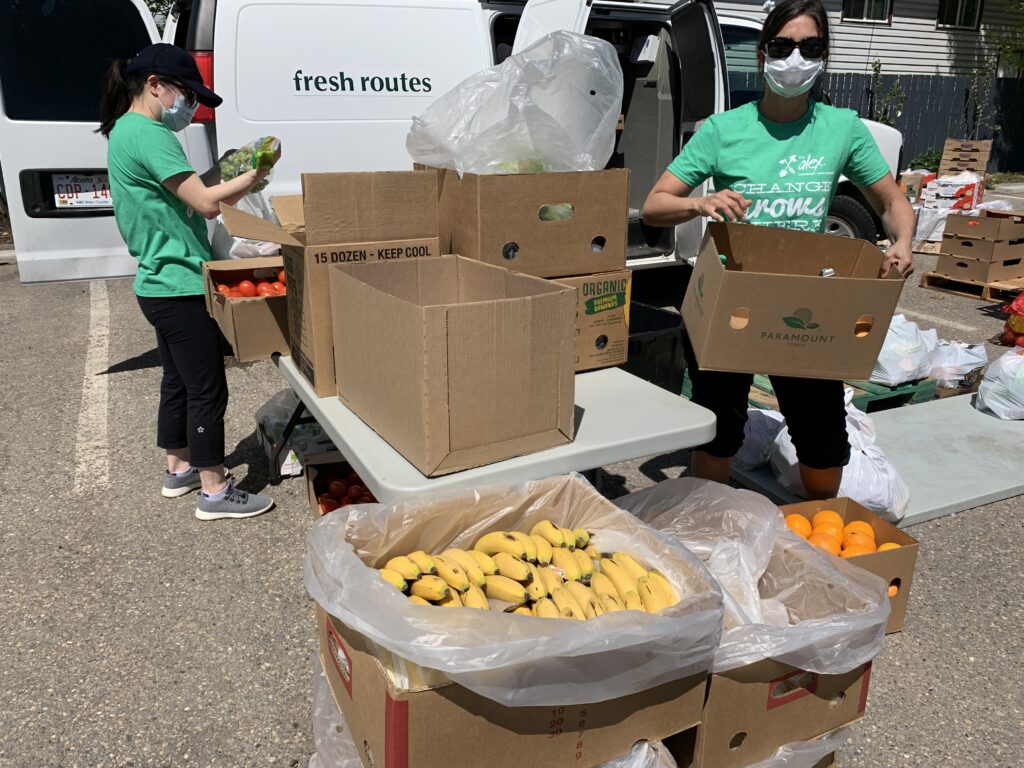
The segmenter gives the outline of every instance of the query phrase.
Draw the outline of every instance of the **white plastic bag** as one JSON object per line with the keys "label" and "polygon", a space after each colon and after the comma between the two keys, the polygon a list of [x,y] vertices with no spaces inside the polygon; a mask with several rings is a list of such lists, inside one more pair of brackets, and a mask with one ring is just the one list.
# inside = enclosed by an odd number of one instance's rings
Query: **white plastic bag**
{"label": "white plastic bag", "polygon": [[[838,496],[851,498],[891,522],[902,520],[910,501],[910,491],[906,484],[880,447],[875,444],[875,426],[872,418],[852,405],[852,390],[846,389],[846,424],[851,453],[849,463],[845,466]],[[808,498],[800,474],[797,454],[787,426],[779,432],[771,449],[769,460],[771,471],[783,488],[803,498]]]}
{"label": "white plastic bag", "polygon": [[670,535],[701,558],[718,580],[725,596],[725,626],[713,669],[720,672],[772,658],[804,670],[826,674],[843,674],[872,659],[883,647],[889,611],[886,582],[863,569],[818,550],[789,531],[778,508],[761,495],[692,477],[666,481],[616,500],[615,504]]}
{"label": "white plastic bag", "polygon": [[1024,419],[1024,349],[1017,348],[1007,352],[995,360],[986,372],[980,385],[975,405],[979,410],[987,410],[999,418],[1006,420],[1017,420]]}
{"label": "white plastic bag", "polygon": [[933,348],[938,344],[937,333],[933,328],[923,332],[913,321],[907,320],[904,315],[898,314],[893,317],[871,376],[870,381],[890,386],[894,386],[927,377],[931,371],[930,355]]}
{"label": "white plastic bag", "polygon": [[677,768],[677,764],[667,748],[660,742],[650,742],[643,740],[637,742],[628,754],[598,766],[598,768]]}
{"label": "white plastic bag", "polygon": [[312,719],[314,741],[316,750],[309,760],[308,768],[362,768],[360,757],[344,717],[338,708],[330,690],[329,683],[324,672],[319,654],[316,654],[314,663],[312,709]]}
{"label": "white plastic bag", "polygon": [[779,748],[771,757],[753,764],[747,768],[812,768],[823,758],[836,751],[846,743],[852,734],[852,729],[844,727],[813,740],[790,743]]}
{"label": "white plastic bag", "polygon": [[936,380],[939,387],[948,388],[954,388],[958,386],[963,378],[972,372],[988,364],[988,354],[983,344],[969,345],[959,342],[952,342],[941,340],[931,352],[929,360],[931,368],[929,375]]}
{"label": "white plastic bag", "polygon": [[[280,252],[280,244],[231,236],[224,225],[222,216],[218,215],[215,221],[211,241],[215,259],[222,260],[274,255]],[[266,220],[278,223],[277,217],[261,192],[254,192],[243,197],[234,206],[240,210]]]}
{"label": "white plastic bag", "polygon": [[[667,535],[645,525],[605,500],[578,474],[512,485],[449,493],[390,505],[347,506],[321,518],[312,528],[304,566],[305,585],[314,599],[327,611],[370,640],[417,665],[437,670],[458,684],[506,706],[562,705],[597,702],[630,694],[709,669],[722,626],[722,596],[709,572],[694,555]],[[542,619],[480,610],[445,610],[415,605],[381,579],[374,567],[393,556],[420,549],[436,553],[450,547],[468,548],[484,533],[499,530],[527,530],[543,518],[568,527],[586,527],[602,551],[626,550],[666,575],[683,599],[658,615],[618,612],[584,622]]]}
{"label": "white plastic bag", "polygon": [[739,450],[733,458],[734,464],[743,469],[750,470],[758,469],[767,465],[772,445],[785,423],[784,416],[777,411],[749,407],[747,413],[748,417],[744,429],[744,440]]}
{"label": "white plastic bag", "polygon": [[611,43],[595,38],[562,31],[548,35],[521,53],[513,55],[500,64],[469,77],[414,118],[405,144],[415,163],[479,174],[599,170],[605,167],[614,148],[615,132],[622,104],[623,76],[616,52]]}

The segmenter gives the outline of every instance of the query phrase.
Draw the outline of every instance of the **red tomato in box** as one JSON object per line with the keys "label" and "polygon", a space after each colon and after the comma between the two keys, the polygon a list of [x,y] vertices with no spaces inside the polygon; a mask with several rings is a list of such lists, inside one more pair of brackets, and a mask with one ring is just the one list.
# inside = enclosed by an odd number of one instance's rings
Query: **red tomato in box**
{"label": "red tomato in box", "polygon": [[328,488],[328,494],[338,501],[344,500],[347,496],[348,492],[348,485],[342,481],[334,480],[329,483]]}
{"label": "red tomato in box", "polygon": [[271,284],[274,291],[277,295],[284,295],[286,292],[285,284],[280,281],[276,281]]}
{"label": "red tomato in box", "polygon": [[286,275],[285,271],[282,267],[277,270],[277,281],[283,284],[286,284],[285,273]]}
{"label": "red tomato in box", "polygon": [[246,297],[256,297],[256,288],[253,282],[249,280],[242,280],[238,286],[238,291],[241,296]]}
{"label": "red tomato in box", "polygon": [[228,286],[224,284],[217,284],[216,289],[217,292],[223,295],[227,295],[228,290]]}
{"label": "red tomato in box", "polygon": [[256,286],[256,296],[269,296],[276,295],[276,292],[270,283],[265,281],[261,281]]}
{"label": "red tomato in box", "polygon": [[341,504],[336,500],[327,494],[321,494],[318,498],[318,503],[321,510],[321,514],[326,514],[340,508]]}
{"label": "red tomato in box", "polygon": [[360,485],[354,484],[349,487],[347,494],[348,499],[354,502],[366,493],[366,489]]}

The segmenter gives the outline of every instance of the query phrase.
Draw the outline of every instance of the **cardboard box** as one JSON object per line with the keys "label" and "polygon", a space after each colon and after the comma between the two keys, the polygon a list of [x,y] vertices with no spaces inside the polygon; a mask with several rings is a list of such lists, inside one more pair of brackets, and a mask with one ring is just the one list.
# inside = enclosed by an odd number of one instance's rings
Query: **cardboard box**
{"label": "cardboard box", "polygon": [[913,204],[920,200],[926,174],[914,173],[904,173],[900,175],[899,184],[900,189]]}
{"label": "cardboard box", "polygon": [[[700,720],[707,675],[698,675],[662,685],[642,693],[594,704],[545,707],[505,707],[448,681],[412,687],[398,687],[364,638],[318,607],[316,613],[323,666],[334,697],[346,720],[365,767],[384,766],[394,768],[484,764],[491,768],[521,768],[525,766],[564,768],[598,765],[628,752],[637,739],[659,739],[693,726]],[[440,673],[431,670],[413,671],[410,677],[435,682]]]}
{"label": "cardboard box", "polygon": [[631,271],[623,271],[570,278],[561,278],[556,282],[575,288],[577,297],[576,316],[576,372],[618,365],[627,362],[628,354],[630,298],[631,294]]}
{"label": "cardboard box", "polygon": [[541,450],[572,441],[574,424],[575,294],[572,288],[456,256],[335,266],[331,271],[337,393],[345,404],[425,475],[441,475]]}
{"label": "cardboard box", "polygon": [[976,216],[959,215],[947,217],[943,234],[956,238],[980,239],[990,241],[1002,241],[1024,243],[1024,216],[992,211],[982,211]]}
{"label": "cardboard box", "polygon": [[[950,277],[958,280],[983,284],[992,282],[1015,279],[1024,277],[1024,244],[1017,249],[1018,255],[1012,255],[1008,258],[997,260],[990,260],[991,252],[982,252],[983,258],[951,254],[939,254],[934,272],[938,274]],[[958,241],[943,240],[943,248],[951,250],[961,250],[957,246]],[[982,244],[988,241],[975,241]]]}
{"label": "cardboard box", "polygon": [[[306,471],[306,485],[307,497],[314,520],[333,510],[324,508],[319,502],[320,495],[329,492],[328,484],[331,479],[344,479],[348,482],[349,477],[354,476],[355,482],[370,499],[374,502],[375,497],[339,451],[334,450],[305,457]],[[353,498],[346,502],[342,502],[340,506],[350,503],[361,503],[358,498]]]}
{"label": "cardboard box", "polygon": [[228,206],[221,206],[225,226],[231,235],[281,244],[289,295],[288,316],[292,357],[319,397],[335,395],[329,271],[332,264],[394,260],[441,255],[437,229],[437,180],[429,175],[406,172],[303,174],[303,195],[272,198],[280,225],[255,217]]}
{"label": "cardboard box", "polygon": [[972,172],[984,175],[991,155],[992,145],[992,140],[977,141],[953,139],[947,139],[944,146],[939,168],[940,175],[951,175],[966,171]]}
{"label": "cardboard box", "polygon": [[499,175],[478,175],[467,173],[460,179],[455,171],[425,169],[418,172],[438,175],[440,186],[441,245],[446,251],[540,277],[559,277],[583,275],[624,269],[626,265],[629,171],[621,169],[588,172]]}
{"label": "cardboard box", "polygon": [[[680,768],[741,768],[768,758],[780,747],[793,742],[815,739],[861,718],[866,709],[871,670],[870,662],[842,675],[823,675],[799,670],[773,660],[763,661],[710,677],[700,725],[667,741],[667,745]],[[827,758],[821,765],[829,765]]]}
{"label": "cardboard box", "polygon": [[256,276],[276,280],[276,272],[283,264],[280,256],[272,256],[233,260],[210,261],[203,264],[205,298],[207,310],[217,323],[240,362],[250,362],[267,359],[274,353],[289,354],[288,314],[289,296],[276,296],[245,298],[227,298],[216,291],[216,284],[245,278],[254,272]]}
{"label": "cardboard box", "polygon": [[928,183],[925,187],[923,193],[923,198],[926,204],[930,204],[934,207],[941,207],[956,210],[972,210],[983,201],[984,193],[984,179],[971,183],[954,182],[938,178]]}
{"label": "cardboard box", "polygon": [[820,501],[809,501],[780,507],[784,516],[793,513],[801,514],[810,520],[819,510],[830,509],[835,511],[844,519],[844,524],[856,520],[867,522],[875,532],[876,544],[893,543],[899,544],[901,548],[852,557],[848,561],[880,577],[889,583],[891,614],[886,628],[887,634],[900,631],[904,624],[918,551],[917,540],[871,511],[851,499],[839,498]]}
{"label": "cardboard box", "polygon": [[[896,273],[881,280],[878,275],[883,259],[881,251],[866,241],[759,226],[710,223],[681,310],[701,369],[831,379],[866,379],[870,377],[904,284]],[[822,268],[834,269],[836,276],[820,277]],[[719,253],[727,256],[727,264],[720,262]]]}

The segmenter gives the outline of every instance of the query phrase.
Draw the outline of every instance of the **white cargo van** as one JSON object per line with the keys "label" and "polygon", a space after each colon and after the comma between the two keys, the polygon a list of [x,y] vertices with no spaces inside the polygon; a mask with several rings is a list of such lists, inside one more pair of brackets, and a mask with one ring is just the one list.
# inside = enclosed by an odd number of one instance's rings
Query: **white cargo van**
{"label": "white cargo van", "polygon": [[[225,151],[267,134],[281,137],[284,151],[269,193],[297,193],[302,172],[394,169],[411,167],[404,141],[412,118],[467,76],[509,55],[525,2],[481,2],[477,0],[250,0],[184,0],[171,13],[163,37],[193,53],[205,78],[226,101],[215,113],[202,109],[180,137],[193,164],[201,172]],[[117,18],[135,32],[116,44],[101,43],[115,33],[107,29],[82,47],[74,3],[50,3],[50,19],[67,15],[68,22],[46,26],[47,48],[76,66],[33,78],[38,88],[70,77],[79,90],[77,122],[61,122],[62,116],[43,113],[26,117],[8,110],[8,90],[16,88],[20,70],[6,64],[0,72],[4,108],[0,123],[0,151],[23,281],[129,274],[134,266],[122,250],[107,199],[90,198],[93,185],[104,198],[104,140],[90,131],[96,126],[99,84],[107,59],[133,53],[151,40],[154,27],[140,0],[98,0],[101,19]],[[728,106],[721,40],[711,0],[685,0],[675,3],[594,1],[585,32],[611,42],[619,53],[625,77],[622,132],[612,165],[632,170],[630,262],[635,265],[675,263],[674,233],[659,230],[645,234],[637,214],[648,191],[700,121]],[[13,17],[38,45],[41,13],[31,13],[13,0],[0,0],[0,28]],[[693,253],[701,233],[700,222],[679,228],[681,250]],[[83,71],[78,58],[83,47],[90,47],[90,66]],[[75,197],[68,203],[62,197],[69,182]],[[32,158],[21,149],[32,143],[38,148]],[[26,51],[20,61],[39,59]],[[30,185],[18,183],[28,172]]]}

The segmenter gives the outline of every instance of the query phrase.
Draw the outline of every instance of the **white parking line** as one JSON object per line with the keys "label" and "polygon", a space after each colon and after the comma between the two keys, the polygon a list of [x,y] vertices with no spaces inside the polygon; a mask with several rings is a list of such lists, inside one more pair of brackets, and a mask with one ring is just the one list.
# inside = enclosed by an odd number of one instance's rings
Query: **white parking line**
{"label": "white parking line", "polygon": [[982,330],[976,327],[960,323],[944,318],[913,310],[897,307],[897,312],[908,316],[912,319],[916,319],[923,320],[927,322],[961,331],[967,333],[977,333]]}
{"label": "white parking line", "polygon": [[88,490],[105,488],[109,482],[108,411],[108,376],[103,372],[108,368],[109,350],[110,315],[107,287],[105,281],[91,281],[90,286],[90,309],[89,334],[76,439],[76,457],[74,491],[80,494]]}

